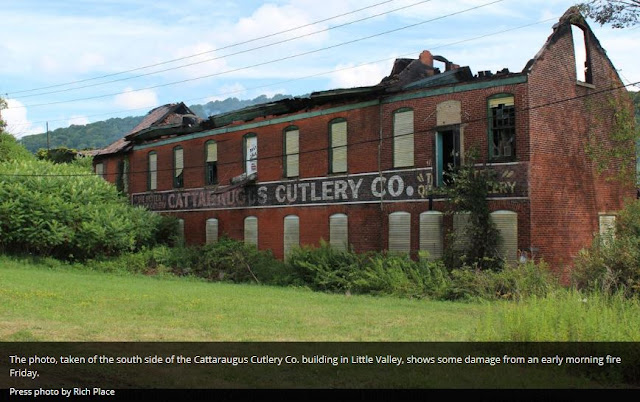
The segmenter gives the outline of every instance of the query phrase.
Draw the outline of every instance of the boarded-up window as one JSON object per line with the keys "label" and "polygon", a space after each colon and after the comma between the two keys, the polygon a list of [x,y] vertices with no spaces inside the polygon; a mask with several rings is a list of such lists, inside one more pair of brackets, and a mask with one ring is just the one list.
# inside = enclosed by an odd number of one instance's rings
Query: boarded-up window
{"label": "boarded-up window", "polygon": [[394,167],[410,167],[414,165],[414,114],[413,110],[407,109],[402,109],[394,113],[393,128],[394,141],[393,146],[394,156],[393,154]]}
{"label": "boarded-up window", "polygon": [[427,251],[429,259],[437,259],[442,258],[443,252],[443,214],[438,211],[428,211],[420,214],[420,251]]}
{"label": "boarded-up window", "polygon": [[456,100],[451,100],[439,103],[436,107],[436,120],[438,126],[445,126],[450,125],[461,124],[461,102]]}
{"label": "boarded-up window", "polygon": [[615,237],[615,230],[616,216],[612,215],[600,214],[599,217],[599,233],[601,237],[605,242],[609,241]]}
{"label": "boarded-up window", "polygon": [[470,218],[470,214],[465,212],[454,214],[453,219],[453,228],[455,237],[455,241],[454,248],[457,250],[464,250],[468,249],[471,244],[469,230]]}
{"label": "boarded-up window", "polygon": [[99,176],[104,178],[104,165],[102,162],[95,164],[95,173]]}
{"label": "boarded-up window", "polygon": [[123,169],[122,180],[123,184],[122,188],[124,193],[128,195],[129,189],[129,177],[128,179],[129,173],[129,160],[130,159],[126,158],[123,161]]}
{"label": "boarded-up window", "polygon": [[217,184],[217,143],[214,141],[207,141],[205,144],[205,179],[206,185],[210,185]]}
{"label": "boarded-up window", "polygon": [[515,160],[515,140],[516,130],[514,97],[510,95],[496,95],[488,100],[489,114],[489,141],[491,157],[494,160]]}
{"label": "boarded-up window", "polygon": [[251,133],[244,136],[244,149],[245,171],[247,175],[257,173],[258,153],[258,145],[257,138],[256,134]]}
{"label": "boarded-up window", "polygon": [[389,246],[388,248],[390,252],[409,253],[410,251],[410,230],[411,226],[410,223],[411,215],[407,212],[394,212],[389,215]]}
{"label": "boarded-up window", "polygon": [[347,172],[347,122],[343,119],[338,119],[330,123],[330,173],[342,173]]}
{"label": "boarded-up window", "polygon": [[258,246],[258,221],[257,217],[250,216],[245,218],[244,223],[244,242],[251,245]]}
{"label": "boarded-up window", "polygon": [[289,215],[284,218],[284,255],[285,261],[293,248],[300,246],[299,245],[299,217],[294,215]]}
{"label": "boarded-up window", "polygon": [[330,235],[329,233],[330,246],[335,249],[347,251],[348,247],[348,219],[347,215],[343,214],[335,214],[330,216],[329,221]]}
{"label": "boarded-up window", "polygon": [[284,157],[285,177],[295,177],[299,176],[299,130],[295,127],[290,127],[285,130],[285,153]]}
{"label": "boarded-up window", "polygon": [[212,218],[208,219],[207,218],[206,225],[206,244],[215,243],[218,241],[218,232],[219,228],[218,219]]}
{"label": "boarded-up window", "polygon": [[179,146],[174,148],[174,188],[182,188],[184,183],[184,167],[183,148]]}
{"label": "boarded-up window", "polygon": [[148,190],[157,190],[157,153],[153,151],[148,154]]}
{"label": "boarded-up window", "polygon": [[501,241],[498,247],[498,252],[499,256],[507,261],[512,263],[517,261],[518,242],[517,219],[517,213],[510,211],[496,211],[491,214],[491,218],[495,224],[501,236]]}
{"label": "boarded-up window", "polygon": [[180,245],[184,245],[185,241],[185,229],[184,220],[180,218],[179,220],[178,218],[178,242]]}

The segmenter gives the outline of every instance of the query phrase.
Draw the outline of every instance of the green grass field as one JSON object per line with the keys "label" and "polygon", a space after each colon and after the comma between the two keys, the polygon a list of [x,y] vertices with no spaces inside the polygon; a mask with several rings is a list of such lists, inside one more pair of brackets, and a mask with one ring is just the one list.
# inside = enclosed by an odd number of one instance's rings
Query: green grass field
{"label": "green grass field", "polygon": [[362,296],[329,295],[302,289],[206,282],[182,278],[119,275],[66,268],[48,268],[0,257],[0,340],[9,341],[464,341],[486,309],[484,304],[459,303]]}
{"label": "green grass field", "polygon": [[76,266],[37,264],[0,256],[0,341],[640,341],[640,301],[582,295],[574,291],[560,290],[545,298],[513,302],[452,302],[402,299],[393,297],[351,296],[319,293],[304,289],[206,282],[195,279],[95,272]]}

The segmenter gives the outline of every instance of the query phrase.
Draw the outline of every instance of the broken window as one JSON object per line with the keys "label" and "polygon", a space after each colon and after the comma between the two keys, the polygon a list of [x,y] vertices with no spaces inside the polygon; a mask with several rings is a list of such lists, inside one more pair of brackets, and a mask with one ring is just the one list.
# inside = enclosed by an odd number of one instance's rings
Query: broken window
{"label": "broken window", "polygon": [[342,173],[347,172],[347,121],[342,118],[334,119],[330,124],[330,173]]}
{"label": "broken window", "polygon": [[405,108],[394,111],[393,128],[393,153],[393,164],[394,168],[405,167],[412,167],[414,164],[414,113],[412,109]]}
{"label": "broken window", "polygon": [[210,140],[205,143],[205,185],[212,185],[217,184],[217,145],[216,141]]}
{"label": "broken window", "polygon": [[148,190],[157,190],[157,154],[154,150],[148,153]]}
{"label": "broken window", "polygon": [[184,166],[183,149],[180,145],[174,148],[174,183],[173,181],[174,188],[182,188],[184,185]]}
{"label": "broken window", "polygon": [[495,95],[488,100],[489,113],[489,138],[490,158],[495,161],[510,161],[515,160],[515,112],[514,97],[511,95]]}
{"label": "broken window", "polygon": [[247,176],[257,172],[258,149],[257,140],[257,135],[254,133],[249,133],[244,136],[244,152],[245,172]]}
{"label": "broken window", "polygon": [[592,79],[589,56],[587,45],[587,38],[585,30],[581,27],[576,25],[571,25],[576,68],[576,78],[578,82],[588,83],[592,84]]}
{"label": "broken window", "polygon": [[284,145],[285,149],[284,156],[284,170],[285,168],[284,177],[299,177],[299,132],[298,128],[294,126],[290,126],[284,130]]}

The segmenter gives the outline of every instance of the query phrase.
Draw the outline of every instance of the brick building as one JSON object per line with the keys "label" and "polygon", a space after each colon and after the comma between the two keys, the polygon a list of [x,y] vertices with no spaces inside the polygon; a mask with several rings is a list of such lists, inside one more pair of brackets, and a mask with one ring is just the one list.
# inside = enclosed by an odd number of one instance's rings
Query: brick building
{"label": "brick building", "polygon": [[335,247],[352,247],[355,251],[388,250],[417,254],[420,249],[441,257],[447,230],[465,226],[465,215],[446,215],[447,202],[442,193],[450,167],[463,164],[465,152],[473,148],[480,153],[480,162],[497,171],[500,182],[491,189],[489,204],[504,239],[500,252],[511,261],[522,255],[543,258],[557,268],[566,264],[602,230],[612,223],[625,198],[635,196],[634,190],[598,176],[584,149],[588,139],[609,148],[614,105],[630,106],[618,74],[585,21],[573,8],[559,20],[543,48],[519,73],[479,71],[475,76],[469,70],[424,50],[417,59],[397,59],[390,75],[375,86],[317,92],[307,97],[288,99],[200,119],[182,103],[162,106],[151,111],[137,128],[95,156],[95,170],[130,195],[132,203],[181,218],[186,242],[194,244],[214,241],[222,234],[254,244],[282,258],[291,247],[327,241]]}

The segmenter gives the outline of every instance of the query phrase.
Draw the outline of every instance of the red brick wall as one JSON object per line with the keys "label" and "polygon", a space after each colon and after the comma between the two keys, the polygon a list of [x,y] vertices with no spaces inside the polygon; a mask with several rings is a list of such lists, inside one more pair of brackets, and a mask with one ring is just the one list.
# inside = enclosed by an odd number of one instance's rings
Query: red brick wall
{"label": "red brick wall", "polygon": [[[329,121],[339,117],[348,121],[348,174],[376,172],[378,168],[378,140],[380,133],[379,121],[382,117],[382,130],[381,169],[386,170],[393,169],[393,111],[407,106],[414,109],[415,167],[429,167],[433,165],[436,106],[440,103],[452,99],[461,101],[465,149],[475,146],[479,149],[481,161],[486,161],[488,151],[487,142],[487,97],[500,93],[514,94],[517,107],[528,102],[525,83],[400,101],[310,118],[296,119],[296,114],[291,115],[288,122],[215,135],[135,150],[130,154],[130,193],[147,192],[147,158],[150,150],[158,154],[158,191],[171,190],[173,183],[173,148],[180,144],[184,151],[184,188],[204,187],[204,143],[212,138],[218,142],[218,176],[220,184],[229,184],[229,179],[243,172],[243,136],[250,132],[256,133],[258,140],[258,182],[283,180],[283,130],[291,124],[300,129],[300,178],[326,177],[329,169],[328,145]],[[211,217],[219,220],[219,235],[226,234],[233,238],[244,239],[244,217],[253,216],[258,217],[259,237],[259,248],[272,250],[277,257],[283,257],[283,219],[291,213],[300,217],[300,244],[317,244],[321,238],[329,239],[329,216],[335,213],[345,213],[349,218],[349,240],[357,252],[388,249],[388,214],[397,211],[411,212],[411,249],[415,256],[419,247],[419,215],[429,209],[428,201],[399,203],[369,204],[203,211],[174,213],[185,220],[185,235],[188,243],[196,244],[205,242],[205,221]],[[491,200],[491,210],[507,209],[518,213],[519,248],[526,249],[530,243],[530,214],[527,200]],[[526,122],[526,111],[517,111],[516,160],[525,162],[529,160],[528,126]],[[446,207],[443,202],[434,202],[433,209],[442,210]],[[451,226],[450,218],[445,218],[445,225]],[[255,119],[252,123],[265,119]]]}
{"label": "red brick wall", "polygon": [[[573,43],[569,25],[560,25],[556,34],[534,64],[529,77],[531,152],[530,186],[531,208],[531,244],[539,249],[541,256],[557,269],[569,264],[580,249],[590,245],[594,233],[598,232],[598,212],[619,210],[622,206],[624,197],[634,197],[633,190],[596,174],[593,164],[585,153],[585,144],[590,133],[597,135],[597,142],[606,148],[611,145],[609,136],[611,111],[607,110],[608,100],[626,95],[626,91],[616,91],[596,94],[604,89],[622,85],[614,69],[592,37],[588,44],[592,67],[594,88],[576,84],[576,76]],[[538,107],[573,97],[582,97],[574,100]]]}

